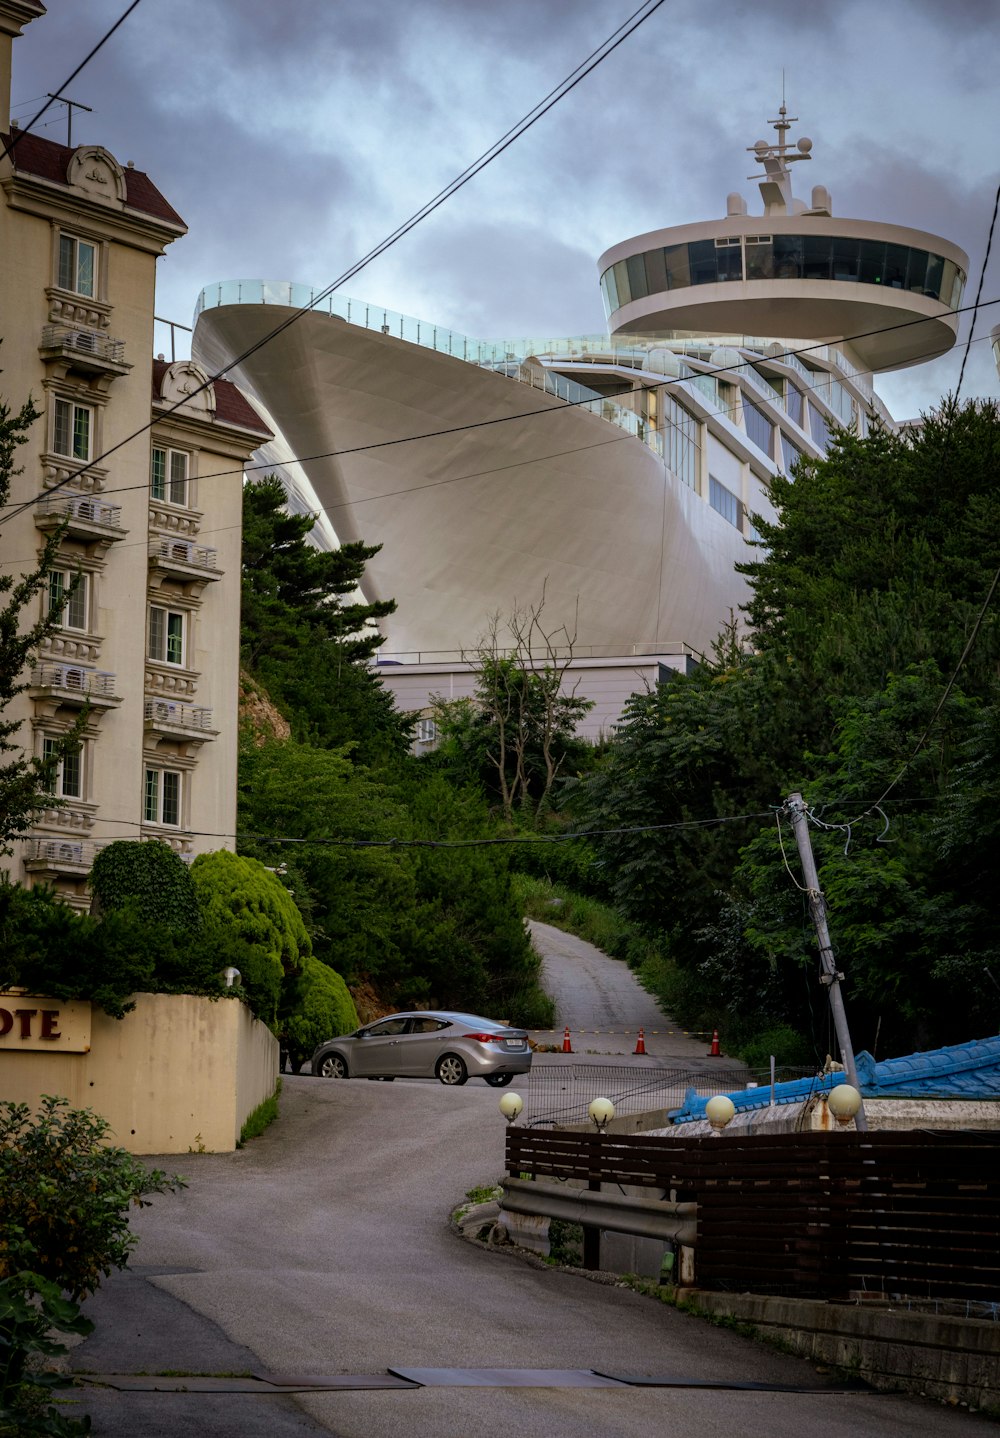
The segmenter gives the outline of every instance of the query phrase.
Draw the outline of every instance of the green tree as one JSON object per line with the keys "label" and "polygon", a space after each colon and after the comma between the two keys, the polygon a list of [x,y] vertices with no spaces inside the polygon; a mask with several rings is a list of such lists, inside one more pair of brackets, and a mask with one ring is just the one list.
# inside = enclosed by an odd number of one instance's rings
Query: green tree
{"label": "green tree", "polygon": [[320,1043],[331,1037],[352,1032],[358,1027],[358,1017],[353,1000],[341,975],[314,957],[308,955],[303,958],[299,973],[286,982],[279,1011],[279,1028],[283,1049],[289,1054],[294,1072],[298,1072],[303,1062],[310,1057]]}
{"label": "green tree", "polygon": [[363,760],[405,754],[409,728],[368,663],[383,640],[373,622],[395,611],[394,600],[366,603],[358,597],[366,561],[379,550],[358,542],[325,553],[306,542],[315,519],[286,512],[282,483],[272,476],[244,487],[243,532],[242,652],[244,665],[265,687],[290,720],[297,738],[332,748],[352,743]]}
{"label": "green tree", "polygon": [[195,889],[188,866],[167,844],[156,841],[136,841],[120,840],[109,844],[96,855],[88,882],[92,895],[92,912],[99,914],[132,905],[136,914],[144,920],[180,934],[193,935],[202,927]]}
{"label": "green tree", "polygon": [[[11,840],[26,834],[37,813],[60,804],[49,792],[58,761],[77,746],[85,715],[63,739],[56,750],[45,760],[26,755],[17,737],[21,722],[4,716],[12,700],[29,686],[26,671],[43,639],[58,626],[61,610],[57,608],[38,621],[25,623],[26,616],[44,586],[60,545],[62,530],[51,532],[34,567],[21,575],[0,574],[0,854],[11,853]],[[10,504],[12,481],[23,470],[14,467],[18,448],[27,441],[28,433],[39,414],[30,398],[16,412],[0,399],[0,511]],[[68,602],[73,589],[67,588],[63,603]]]}
{"label": "green tree", "polygon": [[[665,933],[674,968],[670,991],[689,1019],[727,1019],[732,1033],[789,1020],[824,1052],[826,1016],[815,979],[815,942],[804,905],[786,866],[773,813],[791,790],[800,790],[830,829],[816,828],[815,845],[835,946],[845,965],[857,1044],[910,1045],[969,1037],[969,1025],[992,1025],[989,988],[962,955],[976,954],[981,978],[997,955],[997,933],[966,874],[982,876],[957,815],[981,814],[973,797],[996,753],[990,725],[1000,664],[1000,629],[994,608],[978,619],[1000,558],[1000,415],[993,403],[947,404],[916,433],[896,437],[877,430],[865,441],[840,433],[826,459],[801,462],[793,480],[774,479],[775,521],[759,520],[759,555],[743,567],[751,583],[752,650],[725,634],[711,663],[634,701],[597,771],[574,789],[578,816],[594,828],[632,829],[592,839],[618,905],[649,932]],[[978,634],[947,705],[936,715],[945,687],[978,623]],[[902,772],[891,792],[889,836],[871,805]]]}

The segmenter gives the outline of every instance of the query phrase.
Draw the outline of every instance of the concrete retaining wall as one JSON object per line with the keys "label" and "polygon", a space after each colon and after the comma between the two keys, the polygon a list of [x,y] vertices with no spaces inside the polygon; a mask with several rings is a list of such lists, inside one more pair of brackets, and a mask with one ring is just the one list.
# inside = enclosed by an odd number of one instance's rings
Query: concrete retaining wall
{"label": "concrete retaining wall", "polygon": [[35,1107],[43,1094],[66,1097],[73,1107],[90,1108],[109,1121],[116,1142],[138,1155],[234,1150],[247,1115],[274,1092],[278,1071],[278,1042],[240,1001],[180,995],[138,994],[135,1009],[119,1021],[93,1008],[88,1052],[0,1050],[0,1096]]}
{"label": "concrete retaining wall", "polygon": [[803,1356],[852,1371],[878,1389],[907,1391],[1000,1414],[1000,1321],[955,1317],[863,1303],[857,1305],[757,1295],[720,1293],[694,1289],[684,1293],[684,1302],[702,1314],[728,1317],[753,1325],[762,1336],[774,1336]]}

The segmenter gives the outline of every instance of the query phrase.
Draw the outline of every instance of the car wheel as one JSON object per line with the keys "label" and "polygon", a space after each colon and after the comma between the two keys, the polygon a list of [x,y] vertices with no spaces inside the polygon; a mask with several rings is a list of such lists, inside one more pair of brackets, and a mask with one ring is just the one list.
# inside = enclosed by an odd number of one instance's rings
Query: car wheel
{"label": "car wheel", "polygon": [[484,1075],[485,1080],[488,1085],[495,1087],[502,1087],[507,1085],[512,1081],[513,1075],[509,1073],[496,1073],[492,1074]]}
{"label": "car wheel", "polygon": [[438,1062],[436,1069],[436,1074],[441,1083],[450,1086],[459,1086],[466,1083],[468,1075],[466,1065],[458,1055],[452,1054],[445,1054]]}
{"label": "car wheel", "polygon": [[345,1079],[349,1077],[346,1062],[339,1054],[326,1054],[319,1062],[316,1072],[321,1078],[328,1078]]}

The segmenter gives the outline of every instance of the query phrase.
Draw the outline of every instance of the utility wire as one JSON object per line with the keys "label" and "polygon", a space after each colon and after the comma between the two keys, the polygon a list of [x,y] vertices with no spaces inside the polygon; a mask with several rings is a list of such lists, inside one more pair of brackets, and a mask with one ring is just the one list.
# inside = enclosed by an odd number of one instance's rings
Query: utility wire
{"label": "utility wire", "polygon": [[[318,294],[309,304],[297,310],[198,386],[156,417],[53,486],[46,493],[52,494],[151,429],[153,425],[175,412],[262,348],[329,296],[408,233],[497,158],[571,91],[661,7],[665,0],[645,0],[641,6],[539,103],[448,185],[387,237]],[[30,507],[30,500],[5,518],[10,518]],[[116,24],[121,22],[140,1],[135,1]]]}
{"label": "utility wire", "polygon": [[[508,423],[564,412],[568,409],[583,408],[599,403],[602,396],[592,395],[585,399],[567,400],[558,404],[452,427],[304,456],[290,456],[286,459],[244,465],[198,475],[198,481],[265,470],[269,471],[288,463],[308,464],[324,459],[346,457],[385,448],[464,433]],[[48,497],[106,459],[117,449],[146,432],[171,413],[171,409],[163,412],[142,429],[74,471],[56,484],[25,501],[12,502],[2,507],[12,512],[0,517],[0,526],[29,508],[40,499]],[[322,506],[324,513],[362,503],[370,503],[497,472],[505,468],[517,468],[517,464],[445,478],[357,500]],[[696,376],[666,377],[652,388],[658,389],[693,384],[698,376],[713,377],[744,371],[752,361],[744,359],[729,365],[720,365],[698,370]],[[928,320],[921,318],[847,336],[841,342],[848,343],[924,323]],[[826,348],[828,342],[822,341],[814,344],[785,350],[778,355],[762,356],[764,360],[780,362],[788,358]],[[833,409],[819,391],[840,379],[831,371],[804,399],[815,396],[828,405],[837,423]],[[101,498],[148,488],[148,481],[133,485],[121,486],[102,492]],[[612,439],[578,447],[581,451],[635,438],[632,434],[624,433]],[[980,309],[1000,303],[1000,297],[976,303]],[[719,411],[724,414],[739,412],[741,405],[735,404]],[[948,312],[958,316],[972,310],[974,305]],[[541,461],[577,451],[572,450],[541,457]],[[975,343],[987,342],[988,336],[981,336]],[[859,374],[872,374],[876,371],[858,371]]]}
{"label": "utility wire", "polygon": [[62,100],[62,93],[86,67],[139,4],[142,0],[132,0],[132,2],[119,18],[106,32],[54,94],[47,98],[46,102],[25,127],[21,127],[9,137],[0,156],[0,161],[10,156],[23,137],[30,132],[52,104]]}

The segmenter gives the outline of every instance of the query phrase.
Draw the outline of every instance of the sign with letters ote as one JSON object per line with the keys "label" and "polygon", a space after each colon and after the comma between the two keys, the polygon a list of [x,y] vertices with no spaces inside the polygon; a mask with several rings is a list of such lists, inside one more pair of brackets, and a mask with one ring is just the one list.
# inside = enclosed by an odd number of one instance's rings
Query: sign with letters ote
{"label": "sign with letters ote", "polygon": [[91,1044],[91,1005],[89,1001],[63,1001],[12,991],[0,991],[0,1053],[13,1050],[30,1051],[89,1052]]}

